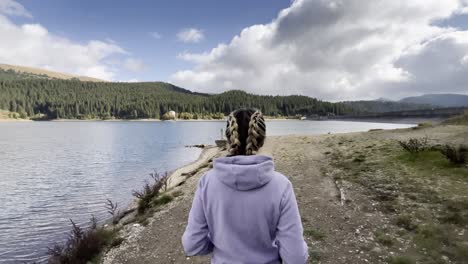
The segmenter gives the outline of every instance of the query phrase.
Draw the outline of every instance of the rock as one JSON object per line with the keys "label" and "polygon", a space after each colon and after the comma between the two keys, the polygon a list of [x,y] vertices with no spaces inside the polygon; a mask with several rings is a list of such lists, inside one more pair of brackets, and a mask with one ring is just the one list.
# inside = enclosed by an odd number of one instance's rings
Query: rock
{"label": "rock", "polygon": [[382,249],[379,247],[375,247],[370,251],[378,254],[382,253]]}

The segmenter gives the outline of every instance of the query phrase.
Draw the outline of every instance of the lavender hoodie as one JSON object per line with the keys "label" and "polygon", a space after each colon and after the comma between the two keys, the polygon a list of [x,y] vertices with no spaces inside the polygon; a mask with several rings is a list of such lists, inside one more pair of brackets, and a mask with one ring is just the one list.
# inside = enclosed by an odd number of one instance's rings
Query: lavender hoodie
{"label": "lavender hoodie", "polygon": [[291,183],[286,177],[279,173],[274,171],[274,164],[271,157],[260,155],[240,156],[217,158],[214,162],[214,168],[200,179],[189,216],[188,223],[182,241],[185,252],[189,256],[213,253],[211,263],[245,263],[276,263],[301,264],[306,263],[308,256],[307,246],[303,239],[303,230],[297,204]]}

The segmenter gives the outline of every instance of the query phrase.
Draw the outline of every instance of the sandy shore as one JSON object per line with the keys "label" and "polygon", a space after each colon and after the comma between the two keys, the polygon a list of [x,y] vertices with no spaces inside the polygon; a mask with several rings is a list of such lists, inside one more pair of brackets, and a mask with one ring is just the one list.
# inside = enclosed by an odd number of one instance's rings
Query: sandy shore
{"label": "sandy shore", "polygon": [[[420,202],[409,195],[419,194],[421,188],[413,190],[415,182],[404,182],[408,175],[414,175],[414,181],[420,181],[429,187],[437,185],[439,189],[430,189],[429,193],[434,193],[446,200],[454,198],[442,186],[457,186],[451,192],[456,194],[457,199],[468,193],[468,181],[459,178],[443,177],[444,182],[440,182],[441,177],[433,177],[442,187],[429,181],[426,176],[417,179],[417,170],[410,165],[387,162],[401,152],[397,140],[403,140],[414,137],[419,138],[427,136],[431,144],[459,144],[468,142],[468,126],[439,126],[428,128],[388,130],[342,134],[314,136],[284,136],[268,138],[262,153],[272,155],[275,161],[276,170],[286,175],[293,183],[302,218],[304,229],[304,236],[310,248],[310,263],[386,263],[408,255],[418,260],[433,256],[423,252],[417,246],[418,232],[402,228],[397,220],[404,214],[415,211],[430,213],[442,212],[438,204],[434,204],[434,211],[427,211],[427,202]],[[102,263],[209,263],[209,257],[185,257],[180,241],[185,227],[193,196],[199,179],[210,167],[205,165],[214,157],[226,155],[221,151],[212,148],[199,162],[178,170],[173,179],[175,189],[182,194],[156,212],[148,221],[148,225],[132,224],[127,225],[120,231],[125,240],[121,245],[107,252]],[[460,235],[454,239],[464,245],[468,245],[468,233],[465,226],[449,227]],[[380,198],[382,185],[386,188],[384,194],[395,193],[398,199],[389,201]],[[453,261],[459,255],[437,256],[449,261],[439,263],[464,263]],[[424,226],[424,222],[418,218],[417,224]],[[411,193],[406,193],[405,188],[413,188]],[[387,210],[389,206],[394,206],[394,211]],[[417,263],[415,262],[393,262],[397,263]],[[413,208],[410,212],[404,208]]]}

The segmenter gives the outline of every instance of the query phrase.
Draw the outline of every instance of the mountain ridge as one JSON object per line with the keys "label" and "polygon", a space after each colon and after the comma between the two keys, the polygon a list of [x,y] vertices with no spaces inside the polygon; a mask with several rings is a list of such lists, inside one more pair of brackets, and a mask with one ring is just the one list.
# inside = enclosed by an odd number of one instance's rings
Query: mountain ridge
{"label": "mountain ridge", "polygon": [[34,75],[38,78],[42,77],[43,78],[47,78],[46,75],[50,78],[70,80],[73,79],[77,79],[81,81],[103,82],[107,81],[100,79],[86,76],[82,76],[71,74],[54,71],[42,69],[41,68],[24,66],[5,64],[0,63],[0,69],[5,71],[12,70],[19,73],[25,73]]}
{"label": "mountain ridge", "polygon": [[449,107],[468,106],[468,95],[461,94],[447,93],[440,93],[435,94],[425,94],[417,96],[406,97],[399,100],[398,102],[405,103],[421,104],[425,104],[434,106],[439,107]]}

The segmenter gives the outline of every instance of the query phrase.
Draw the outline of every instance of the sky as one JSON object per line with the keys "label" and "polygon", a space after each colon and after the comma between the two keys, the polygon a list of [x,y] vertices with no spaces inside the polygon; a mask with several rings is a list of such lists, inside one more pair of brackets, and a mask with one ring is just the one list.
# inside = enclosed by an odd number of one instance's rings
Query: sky
{"label": "sky", "polygon": [[162,1],[86,0],[0,0],[0,63],[37,67],[112,81],[130,82],[139,81],[166,81],[193,91],[211,93],[219,93],[227,90],[238,89],[257,94],[285,95],[300,94],[333,101],[384,98],[393,99],[428,93],[468,93],[468,0],[376,0],[372,1],[352,0],[246,0],[226,1],[204,0],[195,1],[169,0]]}

